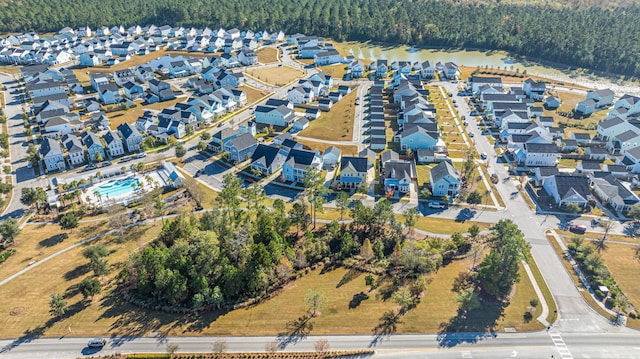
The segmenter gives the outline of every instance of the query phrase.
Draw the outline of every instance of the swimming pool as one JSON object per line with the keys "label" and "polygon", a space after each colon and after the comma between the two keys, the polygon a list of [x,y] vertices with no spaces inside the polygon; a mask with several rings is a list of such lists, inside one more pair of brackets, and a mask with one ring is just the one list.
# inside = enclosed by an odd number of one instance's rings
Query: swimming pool
{"label": "swimming pool", "polygon": [[133,183],[136,187],[140,184],[138,178],[128,178],[126,179],[120,179],[98,187],[94,192],[100,193],[100,196],[104,198],[108,197],[112,197],[124,195],[134,191]]}

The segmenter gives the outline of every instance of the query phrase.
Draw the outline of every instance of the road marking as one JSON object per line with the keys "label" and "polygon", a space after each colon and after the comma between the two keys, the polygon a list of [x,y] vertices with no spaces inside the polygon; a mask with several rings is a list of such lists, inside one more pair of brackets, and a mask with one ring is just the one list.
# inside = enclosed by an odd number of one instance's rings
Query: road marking
{"label": "road marking", "polygon": [[549,331],[548,333],[553,343],[560,355],[562,359],[573,359],[573,357],[570,351],[564,341],[561,335],[556,331],[552,331],[554,332]]}
{"label": "road marking", "polygon": [[471,351],[461,351],[461,354],[462,358],[472,358],[472,356]]}

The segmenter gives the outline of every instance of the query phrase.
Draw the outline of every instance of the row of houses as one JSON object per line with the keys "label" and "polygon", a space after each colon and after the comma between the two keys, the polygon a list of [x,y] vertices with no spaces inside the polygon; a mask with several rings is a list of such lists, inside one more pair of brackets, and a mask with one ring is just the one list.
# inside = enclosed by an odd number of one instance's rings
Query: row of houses
{"label": "row of houses", "polygon": [[60,140],[49,137],[45,137],[40,145],[39,153],[42,160],[47,171],[61,171],[66,170],[68,166],[74,167],[89,162],[97,162],[111,158],[115,158],[123,155],[126,153],[140,152],[143,139],[135,127],[127,123],[123,123],[117,127],[117,131],[108,131],[101,136],[91,131],[87,131],[82,134],[71,133],[63,135]]}
{"label": "row of houses", "polygon": [[442,79],[457,80],[460,75],[460,71],[458,67],[455,63],[451,62],[442,63],[438,62],[434,65],[429,61],[420,62],[398,61],[394,61],[390,62],[385,59],[379,59],[369,64],[369,69],[376,78],[382,78],[387,77],[388,73],[391,71],[407,76],[413,74],[418,75],[423,79],[433,79],[438,72]]}
{"label": "row of houses", "polygon": [[162,48],[177,50],[208,52],[222,51],[230,53],[244,49],[253,50],[262,42],[281,42],[286,38],[282,31],[271,33],[264,31],[253,32],[249,30],[197,28],[171,27],[167,25],[158,27],[154,25],[142,27],[136,25],[125,29],[121,26],[115,26],[111,28],[101,27],[94,31],[87,27],[74,29],[67,27],[52,36],[42,37],[36,33],[14,34],[0,39],[0,62],[19,65],[42,64],[56,65],[78,60],[82,66],[114,65],[135,55],[144,55]]}

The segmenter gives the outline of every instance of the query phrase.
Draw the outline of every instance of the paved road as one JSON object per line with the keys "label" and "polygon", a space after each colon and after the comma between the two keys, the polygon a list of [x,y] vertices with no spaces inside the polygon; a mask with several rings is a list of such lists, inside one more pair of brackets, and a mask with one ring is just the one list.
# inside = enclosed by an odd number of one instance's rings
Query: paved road
{"label": "paved road", "polygon": [[[640,343],[635,335],[621,334],[570,334],[559,337],[547,332],[533,333],[501,333],[494,336],[485,336],[478,333],[452,334],[443,336],[435,335],[398,335],[390,337],[378,337],[366,335],[310,337],[299,340],[299,338],[253,337],[224,337],[230,351],[264,351],[266,343],[277,342],[281,345],[288,342],[282,350],[297,351],[313,350],[314,343],[321,338],[327,339],[332,349],[353,349],[372,348],[376,350],[375,358],[430,358],[552,358],[633,358],[638,358],[640,354]],[[209,337],[149,337],[141,338],[117,337],[109,338],[106,346],[101,350],[90,349],[85,346],[89,338],[60,338],[25,340],[0,340],[0,356],[4,358],[19,358],[23,359],[40,358],[72,358],[100,354],[146,352],[166,352],[167,343],[179,344],[179,352],[210,352],[215,338]],[[571,348],[572,356],[566,353],[566,347]]]}

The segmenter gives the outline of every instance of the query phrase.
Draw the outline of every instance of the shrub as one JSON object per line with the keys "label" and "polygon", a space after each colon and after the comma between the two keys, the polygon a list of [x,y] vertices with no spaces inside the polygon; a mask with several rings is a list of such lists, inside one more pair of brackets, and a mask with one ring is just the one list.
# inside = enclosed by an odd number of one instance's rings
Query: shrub
{"label": "shrub", "polygon": [[595,290],[595,292],[596,296],[600,299],[603,299],[605,296],[603,292],[599,290]]}
{"label": "shrub", "polygon": [[613,308],[617,306],[617,303],[615,299],[610,297],[608,297],[605,301],[605,306],[608,308]]}
{"label": "shrub", "polygon": [[537,307],[539,304],[539,302],[537,298],[534,298],[530,300],[530,305],[533,307]]}

